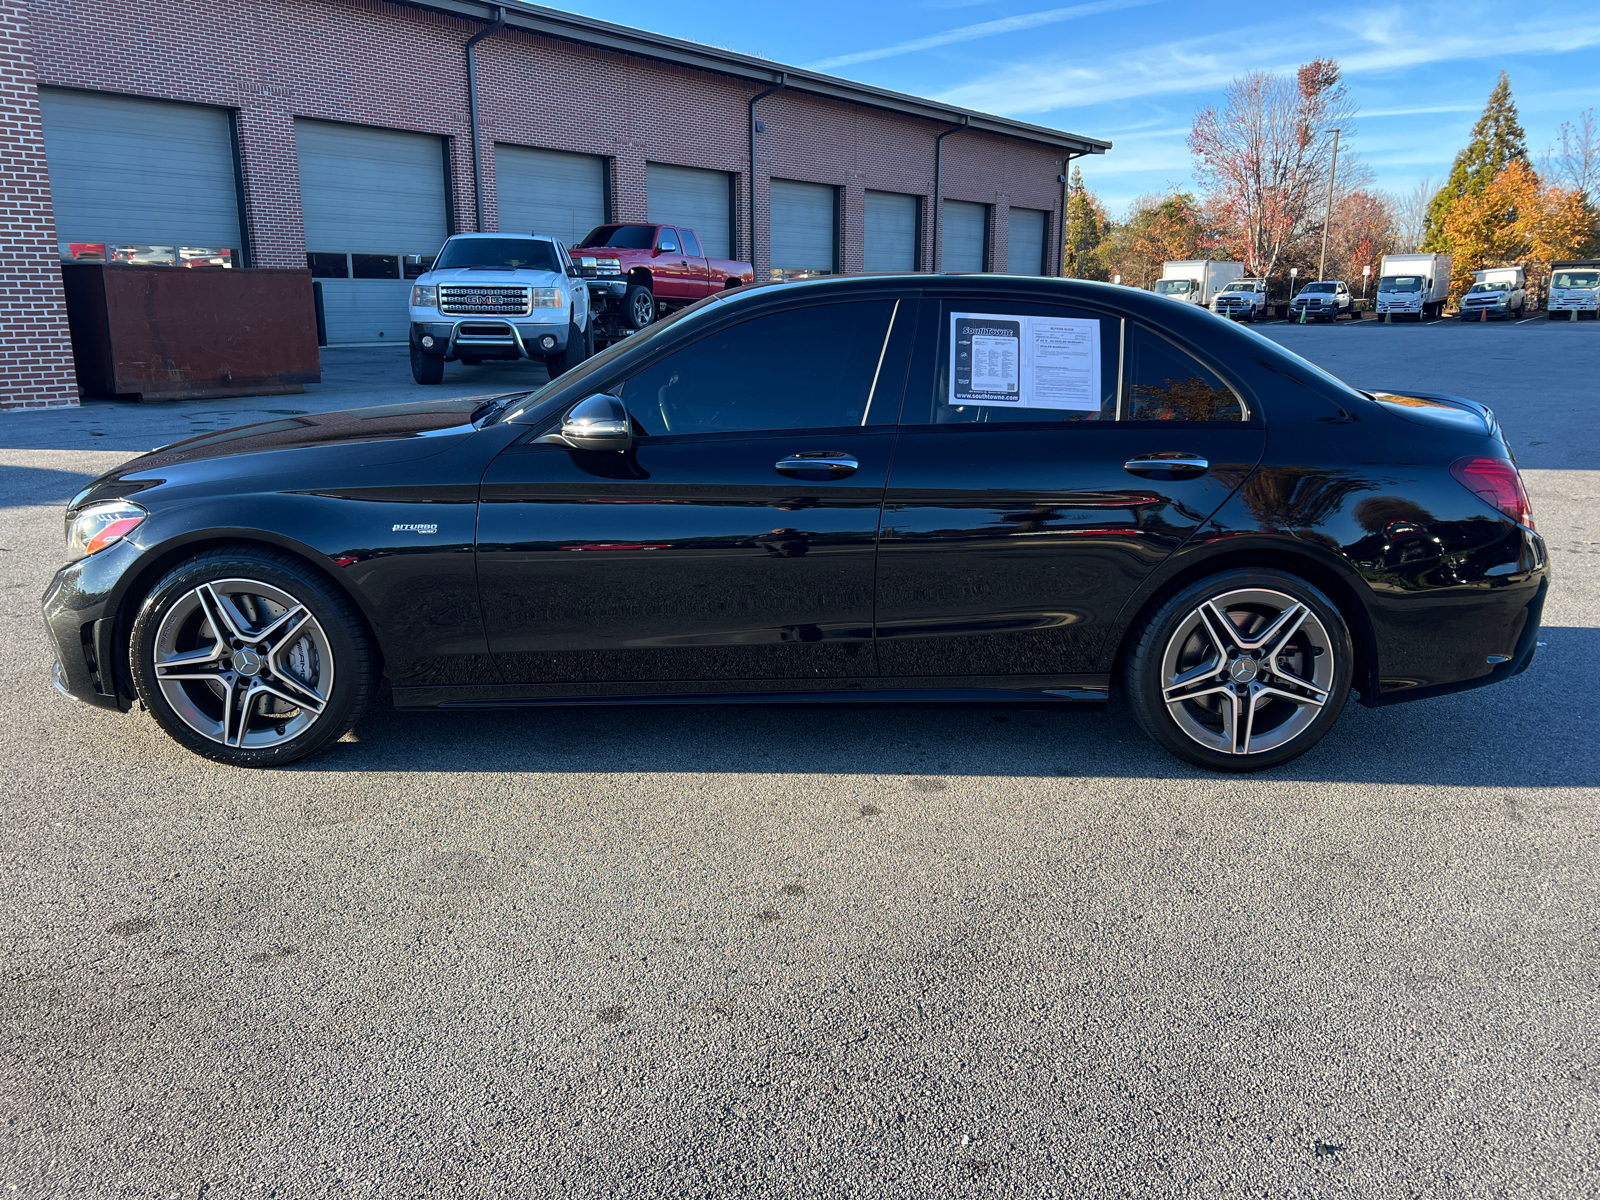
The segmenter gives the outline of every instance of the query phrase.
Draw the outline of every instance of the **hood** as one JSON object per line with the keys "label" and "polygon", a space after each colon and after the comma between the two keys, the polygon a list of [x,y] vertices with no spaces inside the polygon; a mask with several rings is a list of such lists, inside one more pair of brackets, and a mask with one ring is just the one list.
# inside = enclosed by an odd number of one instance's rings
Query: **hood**
{"label": "hood", "polygon": [[431,284],[458,284],[537,286],[541,287],[558,286],[568,279],[564,272],[528,269],[514,270],[506,269],[452,268],[428,272],[415,282]]}
{"label": "hood", "polygon": [[156,486],[175,473],[213,475],[254,472],[238,461],[255,456],[264,468],[275,451],[352,448],[363,464],[407,461],[431,456],[453,445],[453,436],[474,433],[473,412],[501,396],[478,396],[425,401],[296,416],[205,434],[168,445],[129,461],[94,481],[73,499],[68,508],[75,509],[92,500],[131,495],[144,488]]}

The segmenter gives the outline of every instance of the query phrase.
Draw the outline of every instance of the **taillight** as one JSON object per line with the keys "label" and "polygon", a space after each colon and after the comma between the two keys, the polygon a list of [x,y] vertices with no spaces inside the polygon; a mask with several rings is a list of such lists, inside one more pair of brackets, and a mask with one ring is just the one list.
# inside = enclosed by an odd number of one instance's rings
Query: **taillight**
{"label": "taillight", "polygon": [[1536,528],[1527,491],[1515,466],[1510,460],[1480,457],[1464,457],[1453,463],[1450,469],[1452,476],[1465,487],[1513,520],[1531,529]]}

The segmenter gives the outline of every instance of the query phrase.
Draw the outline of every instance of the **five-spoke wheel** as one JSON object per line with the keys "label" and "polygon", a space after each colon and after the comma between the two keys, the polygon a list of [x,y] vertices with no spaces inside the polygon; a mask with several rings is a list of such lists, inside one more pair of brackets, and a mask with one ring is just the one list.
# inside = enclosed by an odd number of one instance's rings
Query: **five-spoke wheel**
{"label": "five-spoke wheel", "polygon": [[1127,659],[1125,683],[1132,710],[1148,734],[1179,756],[1215,770],[1255,770],[1285,762],[1313,746],[1337,718],[1350,687],[1352,660],[1349,634],[1337,609],[1315,586],[1278,571],[1240,570],[1204,579],[1175,595],[1150,616],[1136,637]]}
{"label": "five-spoke wheel", "polygon": [[134,623],[131,658],[138,695],[171,735],[201,754],[239,765],[271,765],[298,758],[341,736],[355,721],[372,687],[372,658],[365,630],[351,603],[291,556],[250,548],[202,554],[170,571],[147,596]]}

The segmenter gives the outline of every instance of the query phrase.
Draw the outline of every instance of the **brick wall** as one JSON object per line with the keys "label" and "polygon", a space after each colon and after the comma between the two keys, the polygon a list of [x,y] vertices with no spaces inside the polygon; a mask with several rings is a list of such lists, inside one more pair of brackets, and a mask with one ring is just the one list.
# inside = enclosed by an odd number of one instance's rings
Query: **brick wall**
{"label": "brick wall", "polygon": [[0,350],[0,410],[76,404],[78,399],[58,263],[59,258],[45,162],[36,83],[27,34],[26,12],[19,0],[0,0],[0,164]]}
{"label": "brick wall", "polygon": [[[470,231],[475,222],[463,46],[482,24],[379,0],[32,0],[31,45],[40,84],[208,104],[236,112],[252,264],[269,267],[304,266],[304,239],[293,122],[302,117],[437,134],[447,139],[455,228]],[[646,218],[646,163],[659,162],[727,171],[737,179],[735,242],[742,257],[750,252],[747,102],[762,86],[734,78],[507,29],[478,44],[478,64],[485,225],[497,229],[495,142],[599,155],[611,160],[612,210],[618,220]],[[934,139],[947,125],[850,103],[784,90],[763,100],[755,187],[758,209],[757,278],[765,276],[767,182],[772,176],[827,184],[840,189],[840,261],[845,272],[862,270],[865,190],[914,194],[924,201],[922,266],[931,265]],[[945,140],[945,196],[990,204],[993,263],[1005,266],[1008,206],[1056,210],[1060,153],[999,135],[963,131]],[[22,205],[23,221],[48,224],[48,204]],[[37,102],[30,101],[32,137],[37,146]]]}

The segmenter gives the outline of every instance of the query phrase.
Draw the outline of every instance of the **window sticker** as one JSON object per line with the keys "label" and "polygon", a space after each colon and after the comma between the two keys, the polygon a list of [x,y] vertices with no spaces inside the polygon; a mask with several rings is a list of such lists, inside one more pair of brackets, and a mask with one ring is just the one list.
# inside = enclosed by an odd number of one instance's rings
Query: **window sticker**
{"label": "window sticker", "polygon": [[1095,319],[951,313],[950,406],[983,405],[1097,412],[1101,407],[1100,321]]}

